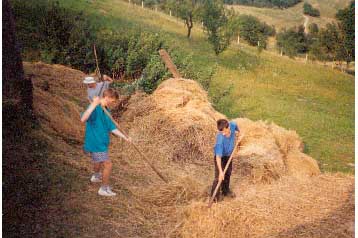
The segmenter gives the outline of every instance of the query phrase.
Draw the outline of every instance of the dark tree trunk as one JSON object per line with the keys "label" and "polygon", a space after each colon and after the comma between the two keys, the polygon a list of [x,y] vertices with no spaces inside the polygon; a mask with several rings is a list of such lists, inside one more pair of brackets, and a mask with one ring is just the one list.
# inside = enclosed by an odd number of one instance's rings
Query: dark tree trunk
{"label": "dark tree trunk", "polygon": [[14,103],[19,106],[23,107],[28,112],[32,111],[32,83],[30,79],[25,79],[21,56],[20,52],[20,48],[16,42],[15,27],[15,23],[10,4],[8,0],[3,0],[2,10],[3,16],[2,22],[3,26],[2,32],[3,38],[2,45],[3,59],[2,63],[3,75],[3,94],[4,102]]}
{"label": "dark tree trunk", "polygon": [[187,30],[187,37],[190,38],[191,32],[191,30],[193,26],[193,21],[191,13],[188,18],[185,19],[185,21],[187,28],[188,32]]}

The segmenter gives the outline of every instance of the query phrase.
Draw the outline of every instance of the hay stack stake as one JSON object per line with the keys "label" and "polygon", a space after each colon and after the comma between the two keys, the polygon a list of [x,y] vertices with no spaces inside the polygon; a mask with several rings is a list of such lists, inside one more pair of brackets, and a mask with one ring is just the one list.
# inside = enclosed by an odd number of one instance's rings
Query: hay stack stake
{"label": "hay stack stake", "polygon": [[168,53],[163,49],[159,50],[159,53],[166,66],[170,72],[171,72],[175,79],[176,78],[181,78],[181,76],[175,65],[171,59]]}

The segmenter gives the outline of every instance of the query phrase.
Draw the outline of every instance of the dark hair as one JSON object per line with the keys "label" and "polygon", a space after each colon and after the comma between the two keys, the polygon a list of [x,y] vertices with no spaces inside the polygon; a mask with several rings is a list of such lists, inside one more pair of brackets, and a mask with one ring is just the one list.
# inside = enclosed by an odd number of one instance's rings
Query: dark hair
{"label": "dark hair", "polygon": [[229,126],[229,122],[225,119],[219,119],[217,122],[217,128],[220,132],[221,131],[225,128],[228,128]]}
{"label": "dark hair", "polygon": [[119,98],[119,97],[118,93],[114,90],[110,88],[105,90],[104,89],[103,96],[103,97],[107,97],[112,98],[118,100]]}

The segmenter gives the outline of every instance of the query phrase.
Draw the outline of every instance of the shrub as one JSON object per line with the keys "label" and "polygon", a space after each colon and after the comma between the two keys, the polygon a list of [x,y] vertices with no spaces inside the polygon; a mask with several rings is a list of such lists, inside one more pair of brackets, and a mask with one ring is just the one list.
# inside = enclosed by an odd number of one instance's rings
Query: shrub
{"label": "shrub", "polygon": [[30,0],[25,2],[18,0],[14,0],[13,4],[16,15],[18,35],[23,45],[22,49],[24,56],[33,51],[38,52],[34,60],[41,60],[48,63],[57,63],[71,66],[85,72],[93,72],[96,67],[93,45],[95,42],[100,72],[132,82],[126,86],[121,84],[120,88],[127,88],[130,94],[136,88],[140,88],[150,94],[163,79],[170,76],[159,56],[158,49],[166,48],[183,77],[195,79],[203,83],[204,87],[208,87],[213,71],[203,72],[197,71],[193,65],[191,56],[186,55],[177,49],[172,49],[166,45],[165,35],[161,33],[154,33],[137,28],[123,29],[116,31],[96,26],[96,22],[88,20],[91,18],[83,13],[61,7],[57,2],[49,3],[44,0]]}
{"label": "shrub", "polygon": [[318,9],[313,8],[311,4],[307,3],[304,3],[303,8],[303,13],[307,15],[309,15],[315,17],[319,17],[320,15],[320,13]]}

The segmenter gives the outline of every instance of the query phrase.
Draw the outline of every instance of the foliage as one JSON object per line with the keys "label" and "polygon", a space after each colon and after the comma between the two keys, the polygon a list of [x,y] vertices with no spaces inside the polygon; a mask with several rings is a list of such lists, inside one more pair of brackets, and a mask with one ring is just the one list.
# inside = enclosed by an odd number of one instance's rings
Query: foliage
{"label": "foliage", "polygon": [[311,23],[310,25],[309,23],[308,30],[309,34],[314,35],[318,34],[319,30],[319,28],[317,24],[315,23]]}
{"label": "foliage", "polygon": [[138,29],[121,29],[116,31],[105,28],[101,28],[93,22],[89,21],[90,16],[80,12],[61,7],[58,2],[36,1],[30,1],[24,2],[17,0],[13,2],[17,20],[17,30],[20,40],[23,44],[22,50],[26,60],[26,54],[31,51],[39,51],[38,56],[34,60],[41,60],[50,63],[56,63],[68,65],[86,72],[93,72],[96,66],[93,48],[95,42],[99,65],[102,74],[108,74],[115,78],[127,79],[134,82],[137,88],[141,88],[146,92],[150,93],[155,89],[159,82],[168,76],[168,73],[158,54],[158,50],[162,48],[167,49],[170,53],[182,74],[186,77],[203,81],[210,80],[210,73],[195,71],[192,65],[190,57],[180,53],[177,49],[173,50],[166,46],[166,40],[164,34],[160,33],[155,33]]}
{"label": "foliage", "polygon": [[318,9],[312,7],[312,5],[306,2],[305,2],[303,6],[303,13],[310,16],[315,17],[319,17],[320,15],[320,13]]}
{"label": "foliage", "polygon": [[341,51],[340,55],[342,59],[344,59],[347,63],[348,66],[349,62],[354,61],[355,57],[355,42],[354,44],[355,36],[355,18],[354,20],[355,14],[354,15],[355,8],[354,1],[352,1],[348,7],[337,12],[336,17],[339,21],[339,26],[341,33],[342,48]]}
{"label": "foliage", "polygon": [[204,0],[203,5],[201,11],[201,18],[203,22],[203,25],[207,33],[209,42],[211,43],[214,49],[216,55],[224,51],[228,46],[230,42],[232,35],[232,31],[228,27],[228,23],[229,13],[223,5],[222,1],[218,0]]}
{"label": "foliage", "polygon": [[92,27],[84,14],[60,7],[58,2],[48,2],[43,0],[39,1],[21,1],[17,0],[12,2],[14,8],[14,12],[16,20],[16,27],[18,38],[22,45],[23,53],[29,49],[37,51],[41,59],[50,63],[63,63],[83,70],[90,69],[94,67],[93,63],[88,63],[90,55],[86,53],[92,49],[91,44],[95,38]]}
{"label": "foliage", "polygon": [[239,36],[245,40],[251,45],[256,46],[260,42],[259,44],[260,48],[266,48],[267,42],[267,38],[270,36],[274,36],[276,32],[274,27],[270,26],[263,22],[260,22],[256,17],[249,15],[240,15],[236,17],[235,17],[232,24],[233,25],[232,29],[239,32]]}
{"label": "foliage", "polygon": [[300,2],[302,1],[300,0],[224,0],[224,3],[227,4],[235,4],[253,6],[258,7],[262,7],[277,8],[275,7],[282,8],[287,8],[295,5]]}
{"label": "foliage", "polygon": [[187,37],[190,38],[191,33],[191,29],[192,29],[194,25],[193,24],[195,18],[197,20],[201,5],[201,1],[199,0],[169,0],[167,3],[167,7],[171,9],[174,9],[175,14],[183,20],[187,28]]}
{"label": "foliage", "polygon": [[304,53],[306,52],[308,48],[307,43],[307,39],[304,32],[304,28],[303,26],[299,26],[298,28],[294,27],[287,30],[284,30],[277,35],[277,46],[282,49],[283,53],[291,57],[293,57],[300,53]]}

